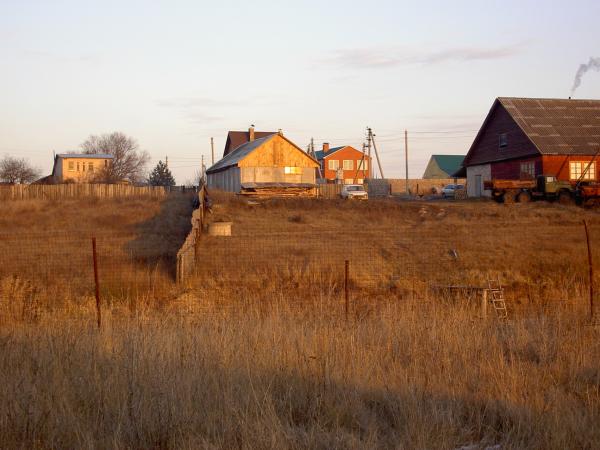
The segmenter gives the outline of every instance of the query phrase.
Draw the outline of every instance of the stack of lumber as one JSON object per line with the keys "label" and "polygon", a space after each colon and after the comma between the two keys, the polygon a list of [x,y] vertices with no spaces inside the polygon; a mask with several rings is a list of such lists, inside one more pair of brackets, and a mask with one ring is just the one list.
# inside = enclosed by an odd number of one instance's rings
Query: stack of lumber
{"label": "stack of lumber", "polygon": [[242,195],[253,197],[312,197],[316,196],[316,189],[313,187],[277,187],[273,186],[271,187],[267,187],[243,188],[240,193]]}

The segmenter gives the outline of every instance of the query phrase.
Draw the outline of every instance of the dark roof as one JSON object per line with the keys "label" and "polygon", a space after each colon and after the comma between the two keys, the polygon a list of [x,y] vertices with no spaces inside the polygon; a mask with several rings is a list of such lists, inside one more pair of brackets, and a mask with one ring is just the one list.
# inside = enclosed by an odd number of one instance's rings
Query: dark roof
{"label": "dark roof", "polygon": [[236,148],[236,149],[225,156],[206,171],[208,173],[215,172],[235,165],[242,159],[264,143],[272,139],[272,138],[278,134],[271,134],[266,136],[244,144]]}
{"label": "dark roof", "polygon": [[431,158],[435,160],[439,168],[444,172],[450,175],[459,170],[466,155],[432,155]]}
{"label": "dark roof", "polygon": [[[224,157],[231,153],[237,148],[242,145],[250,141],[249,131],[229,131],[228,133],[226,142],[223,154],[223,158]],[[255,139],[261,138],[277,133],[275,132],[269,132],[255,131],[254,133]]]}
{"label": "dark roof", "polygon": [[[334,153],[340,150],[348,147],[362,154],[363,153],[353,147],[348,145],[343,145],[345,146],[341,146],[330,148],[328,152],[324,154],[323,150],[317,151],[315,151],[315,156],[316,160],[320,161],[327,157],[331,156]],[[365,156],[368,157],[368,154],[367,156],[365,152]]]}
{"label": "dark roof", "polygon": [[325,156],[329,156],[333,153],[346,147],[347,146],[337,146],[339,147],[334,147],[329,149],[327,153],[326,154],[323,150],[315,151],[315,157],[318,161],[322,160]]}
{"label": "dark roof", "polygon": [[512,98],[500,97],[498,100],[542,154],[595,154],[600,147],[600,100],[550,99]]}

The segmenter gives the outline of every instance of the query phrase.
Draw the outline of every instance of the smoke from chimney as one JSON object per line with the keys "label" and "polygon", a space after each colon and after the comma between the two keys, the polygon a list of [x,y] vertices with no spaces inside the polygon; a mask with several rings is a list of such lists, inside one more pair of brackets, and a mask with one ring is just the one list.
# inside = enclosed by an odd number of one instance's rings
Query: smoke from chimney
{"label": "smoke from chimney", "polygon": [[571,93],[572,95],[579,86],[580,86],[582,77],[586,73],[590,70],[600,71],[600,57],[590,57],[589,63],[585,64],[581,64],[578,69],[576,73]]}

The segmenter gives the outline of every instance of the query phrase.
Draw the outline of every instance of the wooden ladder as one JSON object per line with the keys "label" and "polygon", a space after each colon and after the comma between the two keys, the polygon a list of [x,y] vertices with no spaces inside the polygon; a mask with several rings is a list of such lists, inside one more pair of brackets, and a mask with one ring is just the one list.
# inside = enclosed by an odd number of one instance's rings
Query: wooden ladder
{"label": "wooden ladder", "polygon": [[495,279],[488,276],[487,283],[488,281],[488,301],[490,302],[494,309],[498,318],[501,319],[506,319],[508,315],[504,294],[504,289],[501,284],[499,276]]}

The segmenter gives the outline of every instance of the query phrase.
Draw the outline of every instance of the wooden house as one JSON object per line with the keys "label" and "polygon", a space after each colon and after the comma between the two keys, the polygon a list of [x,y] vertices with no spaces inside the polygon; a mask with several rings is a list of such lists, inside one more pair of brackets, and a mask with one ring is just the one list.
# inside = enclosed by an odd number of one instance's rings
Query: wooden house
{"label": "wooden house", "polygon": [[[581,177],[589,163],[600,150],[600,100],[548,99],[524,98],[508,98],[502,97],[495,100],[463,163],[463,169],[455,174],[460,177],[466,172],[468,196],[472,197],[489,196],[490,192],[484,190],[483,181],[495,179],[530,179],[540,175],[552,175],[558,179],[575,182]],[[590,165],[584,176],[585,180],[597,180],[597,158]]]}
{"label": "wooden house", "polygon": [[265,195],[316,195],[316,180],[315,173],[319,163],[280,133],[275,133],[264,137],[252,140],[241,145],[236,148],[207,170],[207,184],[209,188],[244,194]]}
{"label": "wooden house", "polygon": [[365,179],[371,178],[371,158],[367,155],[350,146],[342,146],[331,148],[328,143],[324,143],[322,150],[314,152],[320,167],[320,178],[327,183],[354,184],[363,184]]}

